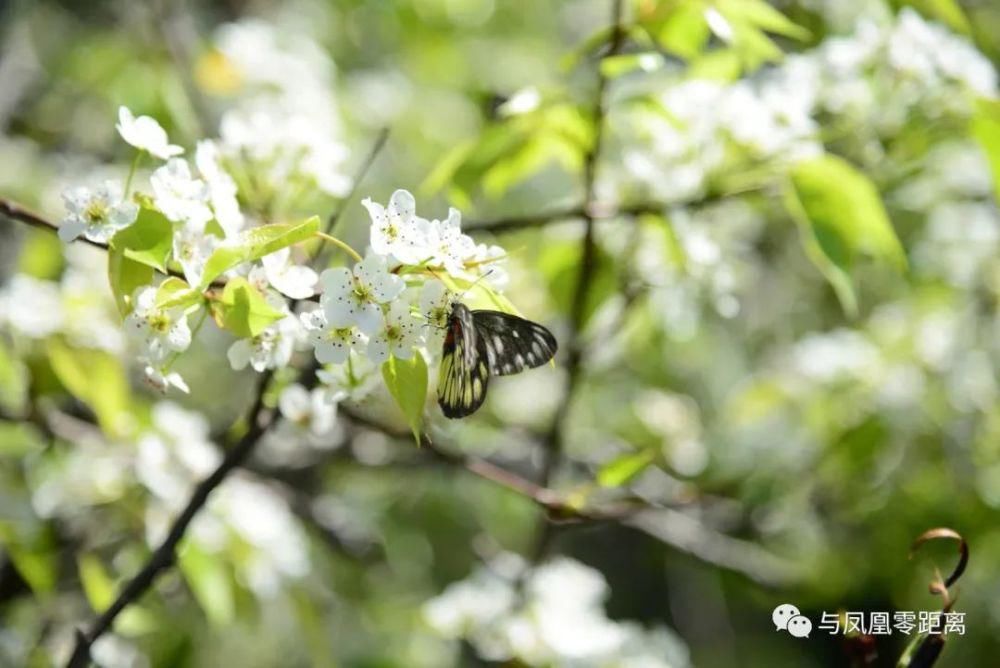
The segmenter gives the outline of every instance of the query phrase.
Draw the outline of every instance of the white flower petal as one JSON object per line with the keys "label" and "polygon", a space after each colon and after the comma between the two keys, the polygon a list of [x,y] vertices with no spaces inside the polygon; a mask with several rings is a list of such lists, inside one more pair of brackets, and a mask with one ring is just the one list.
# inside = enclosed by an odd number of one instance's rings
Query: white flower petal
{"label": "white flower petal", "polygon": [[233,370],[241,370],[247,367],[250,362],[253,346],[250,340],[246,339],[239,339],[232,344],[227,351],[227,357]]}

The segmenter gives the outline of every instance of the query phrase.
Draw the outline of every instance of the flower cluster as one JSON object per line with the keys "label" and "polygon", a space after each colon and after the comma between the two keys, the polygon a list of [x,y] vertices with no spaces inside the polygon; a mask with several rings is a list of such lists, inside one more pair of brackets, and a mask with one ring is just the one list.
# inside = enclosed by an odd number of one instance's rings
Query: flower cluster
{"label": "flower cluster", "polygon": [[[369,246],[364,257],[342,244],[355,259],[353,265],[328,268],[319,275],[307,264],[299,264],[290,244],[256,255],[246,235],[267,223],[240,206],[246,197],[230,170],[225,140],[198,142],[192,167],[155,119],[135,115],[122,106],[117,127],[122,139],[139,150],[136,161],[145,156],[166,161],[149,174],[149,192],[130,195],[131,174],[125,187],[110,181],[94,191],[76,187],[65,194],[68,212],[59,233],[66,242],[82,235],[93,242],[108,243],[130,225],[145,224],[143,235],[159,228],[148,227],[157,215],[169,229],[169,250],[163,261],[185,280],[141,285],[123,297],[127,307],[126,329],[140,345],[138,356],[151,386],[163,391],[172,387],[188,392],[187,382],[172,368],[176,358],[190,347],[194,333],[210,312],[221,325],[227,322],[214,292],[197,293],[220,272],[205,276],[209,261],[220,253],[252,254],[249,261],[230,263],[219,278],[226,282],[239,278],[256,296],[263,323],[232,328],[240,337],[230,346],[227,357],[234,370],[249,367],[258,372],[288,366],[296,350],[310,343],[319,364],[348,367],[343,373],[331,368],[321,370],[329,384],[320,394],[330,399],[345,392],[357,394],[371,387],[364,379],[390,358],[410,359],[418,348],[436,348],[455,293],[477,287],[491,297],[506,281],[503,248],[478,243],[462,232],[460,212],[452,208],[443,220],[418,217],[414,197],[404,189],[394,192],[386,206],[367,199],[362,202],[370,217]],[[309,302],[319,290],[318,305]],[[177,299],[179,292],[194,298]]]}
{"label": "flower cluster", "polygon": [[397,190],[385,207],[366,198],[363,203],[371,216],[370,247],[368,254],[351,268],[342,267],[325,270],[320,277],[322,292],[319,309],[308,311],[301,316],[317,358],[321,364],[344,364],[354,353],[377,365],[392,357],[408,360],[418,347],[428,347],[436,340],[435,333],[445,322],[452,294],[448,286],[473,285],[479,280],[492,278],[505,254],[499,247],[477,244],[461,231],[459,211],[451,209],[446,220],[430,220],[417,216],[414,197],[406,190]]}
{"label": "flower cluster", "polygon": [[[522,662],[528,665],[568,665],[584,667],[611,666],[647,666],[651,668],[680,668],[689,665],[688,651],[682,642],[665,628],[646,630],[634,623],[612,621],[603,610],[603,600],[608,596],[608,586],[600,572],[567,558],[557,558],[530,571],[516,555],[504,554],[463,581],[450,585],[442,594],[425,604],[424,617],[433,630],[447,638],[466,639],[483,659],[499,662]],[[517,583],[519,577],[524,577],[524,600],[520,600]]]}
{"label": "flower cluster", "polygon": [[818,119],[823,117],[825,126],[857,128],[851,140],[861,143],[858,147],[845,146],[859,162],[877,164],[885,159],[876,138],[898,135],[908,119],[918,116],[935,123],[948,116],[962,118],[970,113],[974,96],[997,97],[997,75],[989,60],[965,40],[922,18],[917,12],[905,7],[896,20],[861,20],[852,34],[829,38],[812,51],[790,56],[779,66],[730,84],[708,80],[688,79],[667,83],[656,76],[636,85],[659,101],[667,115],[639,109],[625,113],[622,122],[616,123],[622,145],[622,172],[610,171],[602,190],[626,196],[636,180],[658,198],[672,203],[700,199],[712,186],[726,188],[726,177],[766,163],[791,163],[823,152]]}

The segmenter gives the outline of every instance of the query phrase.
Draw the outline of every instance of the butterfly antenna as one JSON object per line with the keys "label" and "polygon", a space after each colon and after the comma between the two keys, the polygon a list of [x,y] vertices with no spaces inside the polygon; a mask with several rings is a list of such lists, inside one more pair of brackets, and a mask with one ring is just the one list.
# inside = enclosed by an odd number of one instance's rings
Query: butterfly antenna
{"label": "butterfly antenna", "polygon": [[467,293],[477,286],[481,282],[489,276],[489,275],[495,270],[491,269],[484,273],[471,284],[459,295],[459,299],[463,299]]}

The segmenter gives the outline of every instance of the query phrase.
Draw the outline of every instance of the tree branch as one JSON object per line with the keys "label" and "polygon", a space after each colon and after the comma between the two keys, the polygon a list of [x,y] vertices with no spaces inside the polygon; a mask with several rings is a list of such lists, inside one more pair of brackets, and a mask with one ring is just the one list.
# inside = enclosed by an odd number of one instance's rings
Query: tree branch
{"label": "tree branch", "polygon": [[177,547],[183,538],[190,523],[205,504],[213,490],[220,485],[232,470],[240,465],[251,453],[258,440],[276,420],[275,414],[265,409],[264,394],[271,377],[271,372],[264,372],[259,380],[254,403],[247,418],[247,431],[231,448],[216,469],[196,487],[183,511],[174,521],[167,536],[147,560],[143,568],[127,583],[113,603],[94,621],[86,631],[78,630],[74,650],[66,668],[83,668],[88,665],[90,648],[97,639],[111,628],[118,615],[129,605],[140,598],[153,584],[158,575],[173,564]]}

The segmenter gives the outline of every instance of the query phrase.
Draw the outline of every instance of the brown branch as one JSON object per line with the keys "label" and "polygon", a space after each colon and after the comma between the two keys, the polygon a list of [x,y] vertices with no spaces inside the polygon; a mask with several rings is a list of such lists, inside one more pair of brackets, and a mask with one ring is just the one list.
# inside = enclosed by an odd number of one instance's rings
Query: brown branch
{"label": "brown branch", "polygon": [[[0,215],[5,217],[51,233],[58,233],[60,225],[47,219],[12,200],[0,196]],[[80,242],[105,251],[110,249],[110,244],[92,241],[81,235],[73,242]],[[168,268],[164,274],[184,279],[185,275],[181,272]],[[218,279],[212,282],[211,287],[224,287],[226,281]]]}
{"label": "brown branch", "polygon": [[221,484],[231,471],[240,465],[251,453],[258,440],[277,419],[273,412],[265,409],[264,394],[271,377],[271,372],[266,372],[260,377],[253,406],[247,418],[247,431],[229,450],[217,468],[196,487],[183,511],[173,522],[167,536],[147,560],[144,566],[125,586],[114,601],[89,627],[86,631],[78,630],[74,650],[66,668],[82,668],[88,665],[90,648],[95,641],[111,628],[118,615],[147,591],[161,572],[173,565],[177,547],[183,538],[190,523],[204,506],[213,490]]}
{"label": "brown branch", "polygon": [[[533,502],[545,512],[545,527],[557,523],[573,523],[616,522],[639,530],[667,545],[703,561],[743,575],[765,586],[786,586],[802,579],[806,575],[801,566],[775,555],[753,542],[734,538],[701,522],[692,515],[673,508],[653,505],[644,499],[629,498],[614,502],[588,506],[569,502],[556,491],[540,485],[496,464],[480,458],[465,457],[443,449],[422,434],[419,448],[435,461],[467,473]],[[349,407],[341,405],[340,411],[356,425],[382,433],[394,439],[409,441],[413,438],[410,432],[384,425],[358,413]],[[544,532],[539,536],[551,541],[551,532]]]}

